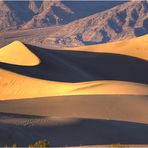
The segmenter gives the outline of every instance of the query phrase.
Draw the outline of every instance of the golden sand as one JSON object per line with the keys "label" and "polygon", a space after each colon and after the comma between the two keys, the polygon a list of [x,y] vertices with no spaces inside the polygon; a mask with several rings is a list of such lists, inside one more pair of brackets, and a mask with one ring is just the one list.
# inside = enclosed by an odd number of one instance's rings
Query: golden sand
{"label": "golden sand", "polygon": [[65,50],[69,50],[84,51],[92,52],[107,53],[111,53],[125,55],[135,57],[146,60],[148,60],[148,35],[144,35],[144,36],[131,39],[120,41],[113,42],[104,44],[95,45],[85,46],[70,48],[65,48]]}
{"label": "golden sand", "polygon": [[[15,99],[29,98],[38,97],[52,96],[75,95],[81,95],[104,94],[121,94],[144,95],[148,95],[148,84],[144,84],[129,82],[104,80],[94,81],[75,83],[59,82],[43,80],[22,75],[15,73],[2,69],[0,69],[0,100]],[[145,36],[128,40],[100,45],[87,46],[83,47],[71,48],[74,50],[85,51],[98,52],[111,53],[122,54],[137,57],[143,59],[148,60],[148,35]],[[11,64],[31,66],[36,65],[40,63],[40,59],[29,50],[25,45],[18,41],[16,41],[4,47],[0,51],[0,62],[3,62]]]}
{"label": "golden sand", "polygon": [[123,94],[142,95],[148,95],[148,88],[146,84],[142,84],[129,82],[117,81],[95,81],[76,83],[72,83],[58,82],[42,80],[25,76],[11,72],[1,69],[0,70],[0,91],[1,89],[0,96],[0,100],[14,99],[27,98],[42,97],[49,96],[53,96],[74,95],[78,95],[105,94]]}
{"label": "golden sand", "polygon": [[2,62],[12,64],[18,65],[31,66],[38,65],[40,62],[39,58],[28,49],[27,48],[24,44],[18,41],[15,41],[10,44],[0,49],[0,62]]}

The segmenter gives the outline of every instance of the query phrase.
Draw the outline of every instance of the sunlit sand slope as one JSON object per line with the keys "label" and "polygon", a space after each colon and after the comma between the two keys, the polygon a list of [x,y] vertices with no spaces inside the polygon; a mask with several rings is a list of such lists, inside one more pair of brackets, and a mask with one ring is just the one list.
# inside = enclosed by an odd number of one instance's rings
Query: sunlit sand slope
{"label": "sunlit sand slope", "polygon": [[10,99],[31,98],[35,97],[54,96],[70,95],[95,94],[125,94],[144,95],[148,95],[148,88],[146,84],[142,84],[129,82],[117,81],[95,81],[76,83],[69,83],[61,82],[47,81],[28,77],[17,74],[1,69],[0,70],[0,91],[1,89],[0,96],[0,100]]}
{"label": "sunlit sand slope", "polygon": [[94,45],[86,46],[71,48],[66,48],[66,50],[71,50],[86,51],[95,52],[106,53],[110,53],[121,54],[135,57],[143,59],[148,60],[148,35],[144,35],[144,36],[139,37],[127,40],[114,42],[104,44]]}
{"label": "sunlit sand slope", "polygon": [[16,41],[0,49],[0,62],[8,63],[11,64],[20,65],[31,66],[39,64],[40,62],[39,58],[35,55],[28,49],[27,48],[24,44],[18,41]]}
{"label": "sunlit sand slope", "polygon": [[[110,56],[102,56],[105,58],[102,58],[100,53],[96,53],[101,56],[95,55],[87,55],[79,52],[75,53],[73,52],[69,53],[61,52],[63,51],[43,50],[38,48],[32,52],[24,45],[20,42],[16,41],[0,50],[0,59],[1,65],[5,65],[4,69],[0,68],[0,100],[15,99],[27,98],[40,97],[51,96],[74,95],[110,94],[117,94],[148,95],[148,91],[147,78],[145,78],[147,71],[147,66],[146,61],[144,61],[148,59],[148,46],[146,46],[148,42],[148,35],[142,37],[120,42],[110,43],[102,45],[96,45],[92,46],[84,47],[73,48],[73,50],[87,51],[109,53],[116,53],[113,55],[120,54],[130,56],[138,57],[139,60],[135,59],[131,59],[130,62],[123,63],[128,60],[123,60],[121,56],[117,58],[112,55],[109,63],[104,63],[102,66],[102,61],[106,61]],[[75,78],[75,75],[82,75],[77,79],[83,79],[87,75],[93,79],[88,79],[82,81],[80,80],[75,83],[70,83],[73,81],[61,81],[67,77]],[[130,79],[134,81],[126,81],[130,74],[130,77],[135,77],[136,82],[132,79]],[[137,71],[137,67],[139,62],[143,62],[142,63],[138,70]],[[101,73],[102,75],[103,79],[96,77]],[[139,76],[140,78],[144,77],[143,81],[139,81]],[[113,76],[107,80],[108,75]],[[118,79],[114,79],[116,75],[120,78]],[[123,67],[120,72],[118,68]],[[131,68],[127,65],[131,64]],[[99,69],[95,72],[94,69]],[[46,75],[48,77],[46,81]],[[9,67],[11,71],[15,72],[10,72]],[[110,70],[109,72],[105,69]],[[42,80],[43,77],[45,80]],[[136,72],[132,71],[136,70]]]}

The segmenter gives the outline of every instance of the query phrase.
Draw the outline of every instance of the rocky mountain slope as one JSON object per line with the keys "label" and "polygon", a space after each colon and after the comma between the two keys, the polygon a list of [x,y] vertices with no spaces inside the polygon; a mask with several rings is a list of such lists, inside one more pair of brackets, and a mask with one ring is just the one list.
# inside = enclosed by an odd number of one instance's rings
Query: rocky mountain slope
{"label": "rocky mountain slope", "polygon": [[[101,43],[123,39],[131,38],[136,36],[140,36],[148,33],[148,1],[130,1],[107,10],[79,20],[77,20],[67,25],[66,25],[56,34],[57,38],[57,43],[61,44],[72,45],[72,46],[85,44],[86,45],[92,44]],[[48,42],[48,38],[45,42],[46,43]]]}
{"label": "rocky mountain slope", "polygon": [[[26,28],[24,29],[39,27],[47,26],[53,24],[58,24],[66,22],[70,18],[73,13],[71,10],[59,1],[1,1],[0,4],[1,8],[0,13],[1,17],[0,22],[0,30],[3,31],[7,30],[7,29]],[[53,10],[58,9],[59,12],[60,10],[60,15],[58,15],[58,12]]]}
{"label": "rocky mountain slope", "polygon": [[31,1],[33,0],[25,1],[6,1],[2,0],[0,3],[1,10],[0,11],[0,31],[4,31],[9,30],[21,28],[26,29],[39,27],[43,27],[47,26],[54,25],[64,24],[95,13],[98,12],[103,11],[117,5],[124,2],[120,1],[122,2],[115,1],[107,2],[93,1],[95,2],[87,1],[77,1],[73,2],[69,1],[52,0],[44,1]]}
{"label": "rocky mountain slope", "polygon": [[[84,1],[86,2],[79,1],[75,2],[67,1],[18,1],[14,2],[10,1],[1,1],[0,4],[1,8],[0,13],[1,17],[0,22],[0,30],[4,32],[0,34],[0,46],[6,45],[4,43],[9,43],[14,40],[19,40],[23,42],[48,48],[55,47],[67,47],[93,44],[97,44],[109,42],[119,40],[132,38],[136,36],[140,36],[148,33],[148,1],[119,1],[113,1],[109,2],[101,1],[90,2]],[[3,31],[17,29],[17,31],[13,32],[5,32]],[[53,27],[44,27],[51,25]],[[41,26],[42,28],[34,29]],[[23,5],[19,5],[20,2]],[[24,31],[18,31],[24,29]],[[31,28],[33,29],[27,30]]]}

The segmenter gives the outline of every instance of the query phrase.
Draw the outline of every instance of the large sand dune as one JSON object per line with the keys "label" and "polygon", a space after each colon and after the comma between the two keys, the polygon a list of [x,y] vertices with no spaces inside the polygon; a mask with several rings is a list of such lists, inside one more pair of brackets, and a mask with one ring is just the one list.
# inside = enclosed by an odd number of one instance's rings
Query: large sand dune
{"label": "large sand dune", "polygon": [[[144,36],[139,38],[138,38],[127,41],[111,43],[108,44],[84,47],[82,47],[72,50],[84,50],[84,52],[80,51],[71,51],[49,50],[40,48],[28,45],[24,45],[18,41],[11,44],[5,47],[0,50],[0,80],[0,88],[1,92],[0,96],[0,100],[11,99],[30,98],[35,97],[51,96],[72,95],[95,94],[127,94],[144,95],[148,95],[148,85],[147,87],[148,79],[147,77],[148,73],[147,69],[148,65],[147,61],[148,57],[147,42],[148,36]],[[90,51],[97,51],[95,52],[85,52],[89,50]]]}
{"label": "large sand dune", "polygon": [[0,72],[1,73],[0,78],[1,78],[0,85],[0,91],[1,89],[0,98],[1,100],[14,99],[31,98],[35,97],[52,96],[72,95],[76,95],[89,94],[87,95],[94,94],[125,94],[144,95],[148,95],[148,88],[146,84],[142,84],[129,82],[117,81],[94,81],[77,83],[73,83],[57,82],[41,80],[24,76],[10,72],[1,69]]}
{"label": "large sand dune", "polygon": [[16,41],[0,49],[0,62],[8,63],[11,64],[20,65],[31,66],[39,64],[40,61],[38,57],[33,54],[25,45],[18,41]]}
{"label": "large sand dune", "polygon": [[[15,143],[22,147],[41,139],[46,139],[50,141],[52,146],[74,146],[85,145],[89,146],[119,143],[126,144],[148,144],[148,120],[147,116],[148,96],[148,61],[148,48],[146,40],[148,36],[141,37],[125,41],[106,44],[62,50],[54,50],[44,49],[29,45],[25,45],[17,41],[5,47],[0,50],[0,136],[0,147],[6,144],[11,145]],[[40,98],[38,97],[46,97],[47,98]]]}
{"label": "large sand dune", "polygon": [[120,54],[124,55],[131,56],[139,58],[146,60],[148,60],[148,35],[144,35],[144,36],[134,38],[126,40],[118,41],[104,44],[94,45],[86,46],[71,48],[66,48],[66,50],[70,50],[87,51],[94,52],[105,53],[109,53]]}

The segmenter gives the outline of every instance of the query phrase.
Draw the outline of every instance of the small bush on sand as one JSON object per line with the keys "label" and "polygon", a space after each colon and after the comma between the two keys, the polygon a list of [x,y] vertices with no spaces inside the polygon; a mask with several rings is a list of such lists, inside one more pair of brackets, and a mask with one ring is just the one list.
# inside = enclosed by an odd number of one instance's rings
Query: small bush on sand
{"label": "small bush on sand", "polygon": [[17,148],[17,146],[18,145],[14,144],[11,146],[5,145],[4,148],[11,148],[9,147],[13,148]]}
{"label": "small bush on sand", "polygon": [[[46,140],[38,140],[40,141],[36,141],[34,144],[30,144],[29,143],[28,148],[41,147],[39,148],[45,147],[43,148],[48,147],[50,147],[50,145],[48,141]],[[17,146],[18,145],[14,144],[11,146],[5,145],[4,148],[17,148]]]}
{"label": "small bush on sand", "polygon": [[50,147],[50,145],[48,141],[46,140],[40,140],[34,143],[35,144],[31,144],[27,147],[31,148],[38,147]]}

